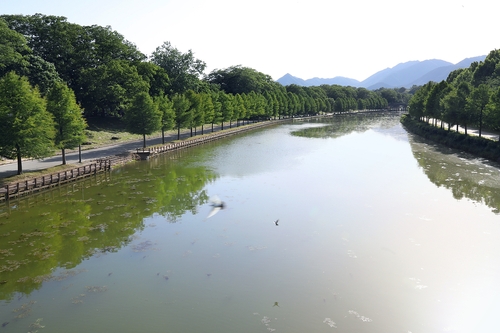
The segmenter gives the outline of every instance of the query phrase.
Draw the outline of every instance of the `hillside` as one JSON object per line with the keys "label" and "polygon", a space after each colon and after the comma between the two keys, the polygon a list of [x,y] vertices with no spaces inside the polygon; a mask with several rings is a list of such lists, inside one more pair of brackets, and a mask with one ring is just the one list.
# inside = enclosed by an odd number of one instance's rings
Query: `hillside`
{"label": "hillside", "polygon": [[294,76],[288,73],[276,81],[283,85],[296,84],[302,86],[318,86],[324,84],[358,87],[362,87],[373,90],[383,87],[388,88],[396,88],[403,87],[410,88],[414,85],[422,85],[430,81],[439,82],[446,79],[450,72],[462,68],[468,68],[471,63],[483,61],[487,56],[476,56],[478,57],[467,58],[455,64],[443,60],[435,59],[420,61],[410,61],[399,64],[391,68],[387,68],[377,72],[361,82],[354,79],[339,76],[332,78],[314,78],[305,80]]}

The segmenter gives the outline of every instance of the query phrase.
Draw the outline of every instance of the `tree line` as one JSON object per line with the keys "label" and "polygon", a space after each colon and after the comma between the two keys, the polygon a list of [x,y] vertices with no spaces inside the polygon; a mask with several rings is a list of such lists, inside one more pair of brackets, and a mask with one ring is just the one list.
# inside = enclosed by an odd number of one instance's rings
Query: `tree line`
{"label": "tree line", "polygon": [[372,91],[362,88],[323,85],[318,87],[284,86],[272,80],[270,76],[247,67],[235,66],[205,74],[206,64],[190,51],[184,53],[165,41],[149,57],[140,52],[136,46],[110,27],[78,25],[68,22],[65,17],[36,14],[31,16],[15,15],[0,15],[0,123],[1,129],[0,156],[18,159],[18,174],[22,173],[21,157],[37,158],[49,155],[55,147],[61,150],[65,164],[65,149],[72,149],[85,141],[86,121],[92,118],[121,118],[131,133],[142,135],[145,147],[146,136],[160,130],[163,132],[177,128],[178,137],[182,128],[191,129],[191,135],[204,132],[204,126],[218,124],[223,128],[226,123],[239,125],[241,121],[313,115],[325,112],[341,112],[359,109],[385,109],[392,100],[405,99],[409,95],[395,89]]}
{"label": "tree line", "polygon": [[425,121],[432,119],[434,125],[438,125],[449,130],[456,126],[457,133],[459,126],[464,128],[466,135],[469,127],[478,128],[478,133],[480,137],[484,128],[495,131],[500,131],[500,50],[492,50],[484,61],[472,63],[469,68],[455,70],[449,74],[446,80],[439,82],[429,82],[417,90],[409,102],[409,115],[414,119]]}

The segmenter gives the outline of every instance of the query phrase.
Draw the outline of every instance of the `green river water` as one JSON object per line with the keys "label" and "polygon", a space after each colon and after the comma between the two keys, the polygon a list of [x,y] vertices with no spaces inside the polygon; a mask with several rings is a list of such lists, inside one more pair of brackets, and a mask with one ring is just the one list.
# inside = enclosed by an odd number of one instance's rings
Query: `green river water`
{"label": "green river water", "polygon": [[[398,113],[351,115],[282,124],[143,161],[137,161],[104,174],[0,205],[0,332],[378,332],[382,333],[499,332],[497,315],[500,311],[500,173],[498,166],[426,142],[406,132],[399,122]],[[211,198],[218,196],[227,207],[210,218]]]}

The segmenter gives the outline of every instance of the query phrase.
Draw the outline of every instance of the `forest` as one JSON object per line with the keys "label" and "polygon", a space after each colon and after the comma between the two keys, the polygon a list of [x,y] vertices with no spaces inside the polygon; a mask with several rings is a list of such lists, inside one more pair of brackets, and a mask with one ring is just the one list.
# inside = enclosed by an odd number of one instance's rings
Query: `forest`
{"label": "forest", "polygon": [[429,82],[416,91],[409,102],[409,114],[411,118],[428,122],[431,121],[434,125],[449,131],[455,127],[457,131],[459,126],[464,128],[466,135],[468,128],[473,127],[477,129],[480,137],[483,130],[500,131],[500,50],[492,50],[483,62],[473,62],[469,68],[461,69],[451,72],[446,80],[439,82]]}
{"label": "forest", "polygon": [[18,174],[22,173],[21,158],[39,158],[50,155],[56,149],[61,150],[65,165],[65,149],[72,149],[86,141],[85,130],[89,121],[107,118],[119,119],[130,133],[145,136],[157,131],[191,129],[209,124],[237,123],[242,120],[283,118],[362,109],[382,109],[396,103],[406,104],[416,89],[380,89],[376,91],[335,85],[304,87],[294,85],[284,86],[272,80],[270,76],[250,68],[238,65],[205,73],[206,63],[195,57],[193,51],[182,52],[166,41],[150,55],[142,54],[134,44],[108,26],[83,26],[68,22],[65,17],[37,14],[33,15],[0,15],[0,134],[0,156],[18,160]]}

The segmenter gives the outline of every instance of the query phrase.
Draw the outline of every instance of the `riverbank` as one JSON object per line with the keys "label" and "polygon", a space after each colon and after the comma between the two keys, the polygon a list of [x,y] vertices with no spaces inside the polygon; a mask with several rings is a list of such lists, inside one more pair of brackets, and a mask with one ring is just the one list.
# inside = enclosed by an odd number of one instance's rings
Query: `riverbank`
{"label": "riverbank", "polygon": [[[131,149],[130,145],[123,145],[120,153],[116,155],[116,144],[112,150],[101,149],[101,155],[94,160],[88,161],[84,163],[61,165],[54,167],[26,173],[9,177],[0,178],[0,201],[40,191],[70,181],[74,181],[86,177],[90,175],[109,170],[113,167],[127,163],[135,160],[153,157],[161,153],[187,148],[240,133],[268,126],[293,119],[277,119],[257,122],[244,125],[229,127],[223,130],[208,133],[203,135],[191,136],[183,135],[183,140],[176,140],[172,139],[164,144],[154,144],[145,148],[138,148],[137,146]],[[113,155],[109,154],[110,151],[114,151]],[[102,163],[106,166],[102,168]]]}
{"label": "riverbank", "polygon": [[424,138],[446,146],[450,148],[457,149],[481,158],[500,163],[500,143],[491,139],[477,136],[468,135],[454,131],[451,131],[434,126],[428,123],[412,119],[409,115],[406,114],[401,116],[401,123],[407,130]]}

